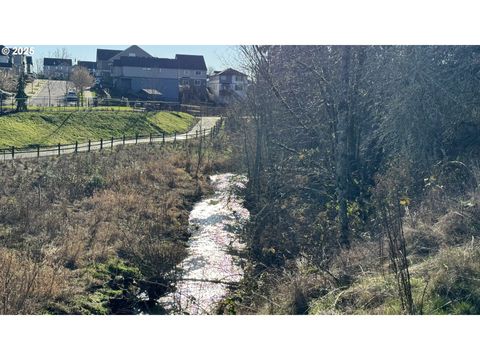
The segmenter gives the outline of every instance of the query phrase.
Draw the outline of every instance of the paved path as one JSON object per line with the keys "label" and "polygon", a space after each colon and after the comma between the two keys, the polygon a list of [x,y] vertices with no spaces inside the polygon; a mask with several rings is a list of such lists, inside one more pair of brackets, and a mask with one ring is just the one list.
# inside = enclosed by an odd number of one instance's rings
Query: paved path
{"label": "paved path", "polygon": [[[165,142],[183,141],[194,138],[201,135],[199,134],[209,135],[212,129],[220,118],[221,117],[202,117],[199,121],[188,133],[178,134],[175,136],[165,136]],[[38,153],[36,149],[15,150],[14,159],[24,159],[51,156],[57,156],[63,154],[70,154],[75,152],[75,145],[61,145],[59,151],[58,146],[42,147]],[[123,139],[115,139],[113,142],[109,139],[105,139],[102,145],[101,141],[92,141],[90,144],[86,143],[78,143],[77,152],[85,152],[103,149],[107,149],[124,144]],[[125,141],[125,145],[145,144],[151,142],[149,137],[139,138],[137,140],[133,139]],[[11,150],[0,150],[0,161],[7,161],[12,159],[12,155]],[[160,143],[164,141],[163,135],[156,135],[151,139],[152,143]]]}
{"label": "paved path", "polygon": [[27,84],[25,87],[25,91],[26,93],[30,98],[38,96],[38,95],[45,85],[47,80],[43,79],[34,79],[32,83]]}
{"label": "paved path", "polygon": [[45,80],[43,87],[33,96],[29,100],[28,105],[43,106],[61,106],[65,105],[64,100],[66,92],[73,87],[71,83],[66,81],[58,80]]}

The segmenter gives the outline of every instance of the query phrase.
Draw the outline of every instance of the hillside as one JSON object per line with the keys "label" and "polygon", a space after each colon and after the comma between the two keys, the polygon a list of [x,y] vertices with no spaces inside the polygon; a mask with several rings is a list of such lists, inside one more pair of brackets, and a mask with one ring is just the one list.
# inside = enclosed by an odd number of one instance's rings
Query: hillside
{"label": "hillside", "polygon": [[194,117],[188,114],[179,112],[157,112],[153,113],[133,112],[33,112],[10,114],[0,118],[0,147],[16,146],[21,147],[38,144],[43,145],[52,145],[60,143],[71,143],[76,141],[97,140],[101,138],[120,137],[124,135],[133,137],[136,133],[143,134],[164,132],[170,134],[176,131],[180,133],[184,132],[191,128],[195,122]]}

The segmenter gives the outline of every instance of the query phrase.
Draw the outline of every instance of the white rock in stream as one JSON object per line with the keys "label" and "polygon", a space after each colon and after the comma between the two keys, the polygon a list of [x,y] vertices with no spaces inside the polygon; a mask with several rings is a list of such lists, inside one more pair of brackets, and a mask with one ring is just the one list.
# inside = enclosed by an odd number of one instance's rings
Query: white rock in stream
{"label": "white rock in stream", "polygon": [[190,214],[189,221],[192,234],[189,241],[189,255],[179,266],[182,271],[182,279],[176,283],[176,291],[159,299],[159,303],[171,313],[184,314],[211,314],[215,308],[216,304],[226,295],[229,283],[235,283],[241,280],[243,272],[237,258],[230,253],[231,249],[241,250],[243,246],[237,233],[249,218],[249,212],[243,206],[243,200],[236,195],[235,190],[245,187],[246,177],[228,173],[229,174],[212,175],[210,178],[215,192],[213,196],[204,199],[196,204]]}

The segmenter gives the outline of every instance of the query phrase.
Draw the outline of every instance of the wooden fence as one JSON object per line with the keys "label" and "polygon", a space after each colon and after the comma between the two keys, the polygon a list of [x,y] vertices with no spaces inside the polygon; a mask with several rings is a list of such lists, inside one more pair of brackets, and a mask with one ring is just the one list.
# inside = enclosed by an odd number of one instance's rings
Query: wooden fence
{"label": "wooden fence", "polygon": [[[131,101],[119,99],[104,99],[94,103],[91,100],[84,103],[84,106],[80,106],[80,102],[72,102],[68,103],[64,101],[64,97],[55,97],[51,98],[45,97],[37,97],[33,98],[27,98],[27,112],[52,112],[72,111],[105,112],[120,111],[141,112],[162,111],[185,112],[195,116],[220,116],[225,112],[225,108],[220,106],[213,106],[209,104],[200,104],[196,105],[182,104],[175,102],[153,101],[140,100],[138,101]],[[4,100],[0,99],[0,116],[10,114],[16,112],[16,99],[13,98],[8,100]]]}
{"label": "wooden fence", "polygon": [[65,154],[73,154],[81,152],[89,152],[98,150],[111,149],[116,146],[123,145],[149,144],[158,143],[165,144],[166,142],[175,144],[179,141],[186,142],[200,138],[205,139],[209,137],[212,139],[219,133],[224,119],[220,119],[212,128],[199,130],[192,132],[181,134],[166,135],[165,133],[151,133],[146,135],[138,134],[128,137],[124,135],[119,138],[112,137],[108,138],[102,138],[99,140],[89,140],[83,143],[76,142],[69,144],[61,144],[45,146],[40,145],[25,147],[17,147],[13,146],[6,148],[0,148],[0,159],[3,161],[18,159],[37,158],[47,156],[59,156]]}

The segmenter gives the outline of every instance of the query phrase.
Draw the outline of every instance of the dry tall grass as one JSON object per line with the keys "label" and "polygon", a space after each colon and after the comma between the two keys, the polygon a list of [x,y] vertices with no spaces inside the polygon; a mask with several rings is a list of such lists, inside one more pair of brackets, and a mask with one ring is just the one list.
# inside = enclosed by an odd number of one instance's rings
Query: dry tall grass
{"label": "dry tall grass", "polygon": [[[110,281],[108,290],[118,297],[118,289],[126,293],[130,289],[158,294],[158,288],[142,289],[140,282],[164,285],[168,282],[167,275],[186,254],[185,241],[187,237],[188,215],[193,202],[208,186],[203,175],[205,167],[212,168],[212,154],[205,156],[197,179],[187,171],[187,164],[196,161],[195,144],[175,148],[147,145],[126,149],[24,161],[0,163],[0,314],[77,313],[112,313],[112,307],[97,309],[91,303],[96,291]],[[139,270],[128,273],[137,274],[128,286],[119,285],[118,273],[127,274],[129,267]],[[104,267],[113,274],[109,277],[98,276],[102,264],[111,264],[112,259],[121,260],[117,265]]]}

